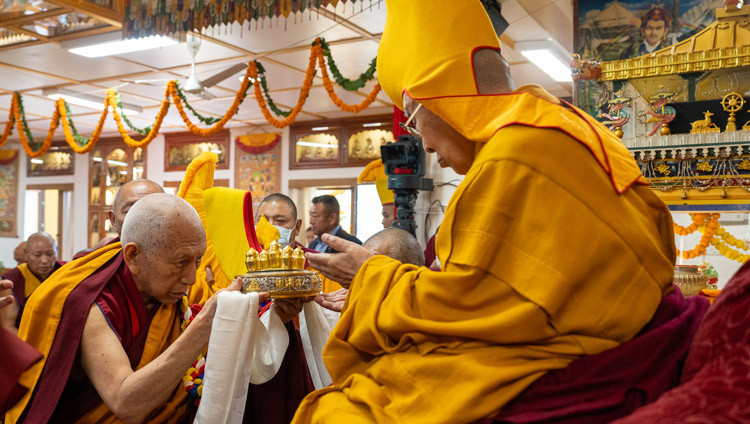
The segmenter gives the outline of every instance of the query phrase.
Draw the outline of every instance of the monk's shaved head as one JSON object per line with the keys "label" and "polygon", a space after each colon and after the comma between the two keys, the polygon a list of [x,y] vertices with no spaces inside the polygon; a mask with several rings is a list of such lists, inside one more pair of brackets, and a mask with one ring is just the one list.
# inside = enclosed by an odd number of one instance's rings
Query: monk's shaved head
{"label": "monk's shaved head", "polygon": [[201,260],[206,247],[206,237],[199,215],[191,205],[179,197],[163,193],[146,195],[132,206],[124,221],[121,238],[123,258],[145,302],[149,303],[154,301],[164,304],[173,304],[179,301],[182,297],[195,282],[196,273],[200,266]]}
{"label": "monk's shaved head", "polygon": [[131,181],[126,183],[120,187],[115,195],[113,205],[113,210],[109,212],[109,219],[115,231],[120,235],[125,217],[132,206],[140,199],[150,194],[165,192],[162,187],[156,183],[149,180],[141,179]]}
{"label": "monk's shaved head", "polygon": [[125,219],[121,236],[121,242],[123,246],[129,243],[137,243],[147,254],[157,254],[166,249],[170,248],[174,237],[181,232],[186,234],[194,232],[199,239],[205,244],[205,234],[199,216],[193,207],[184,200],[176,196],[164,193],[146,195],[131,207]]}
{"label": "monk's shaved head", "polygon": [[388,256],[401,262],[420,266],[424,266],[424,254],[416,238],[406,231],[399,228],[387,228],[375,234],[362,245],[378,254]]}

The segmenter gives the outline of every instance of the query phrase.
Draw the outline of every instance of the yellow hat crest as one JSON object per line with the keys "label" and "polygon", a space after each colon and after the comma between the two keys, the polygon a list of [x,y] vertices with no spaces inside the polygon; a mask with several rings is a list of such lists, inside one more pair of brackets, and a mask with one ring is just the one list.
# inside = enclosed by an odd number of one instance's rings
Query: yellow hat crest
{"label": "yellow hat crest", "polygon": [[403,110],[402,94],[406,90],[412,98],[420,98],[478,94],[473,69],[472,53],[479,48],[500,48],[500,44],[488,15],[479,0],[386,0],[387,14],[385,29],[379,45],[377,68],[379,81],[383,89],[396,106]]}
{"label": "yellow hat crest", "polygon": [[387,176],[385,173],[385,168],[382,162],[382,159],[377,159],[368,164],[357,179],[357,183],[370,182],[375,182],[377,191],[382,204],[385,205],[394,203],[394,196],[393,192],[387,188]]}

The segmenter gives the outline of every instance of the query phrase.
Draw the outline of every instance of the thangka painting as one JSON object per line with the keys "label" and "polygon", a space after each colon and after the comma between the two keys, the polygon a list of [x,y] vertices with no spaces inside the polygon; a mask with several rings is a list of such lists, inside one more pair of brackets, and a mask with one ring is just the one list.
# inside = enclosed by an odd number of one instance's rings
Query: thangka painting
{"label": "thangka painting", "polygon": [[240,148],[235,148],[235,188],[251,191],[253,200],[253,207],[256,211],[260,202],[267,196],[281,191],[280,173],[281,157],[281,143],[277,143],[273,148],[265,152],[256,154],[247,152]]}
{"label": "thangka painting", "polygon": [[17,213],[18,199],[19,169],[18,150],[0,150],[0,237],[17,237]]}
{"label": "thangka painting", "polygon": [[[658,2],[651,0],[617,0],[608,2],[599,0],[577,0],[576,51],[583,59],[595,60],[600,62],[638,57],[669,46],[692,36],[715,21],[715,9],[724,7],[726,0],[665,0]],[[602,100],[600,86],[594,81],[579,81],[576,90],[578,106],[596,117]]]}

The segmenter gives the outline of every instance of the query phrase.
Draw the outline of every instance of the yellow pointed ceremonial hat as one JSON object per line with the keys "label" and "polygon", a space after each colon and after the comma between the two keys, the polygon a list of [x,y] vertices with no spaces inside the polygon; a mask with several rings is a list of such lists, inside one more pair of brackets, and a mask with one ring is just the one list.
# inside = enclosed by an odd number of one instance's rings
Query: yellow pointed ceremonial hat
{"label": "yellow pointed ceremonial hat", "polygon": [[406,90],[411,98],[416,98],[474,95],[478,94],[473,68],[472,55],[475,50],[483,48],[499,49],[500,45],[492,24],[480,0],[386,0],[387,14],[385,29],[380,42],[377,61],[378,79],[383,89],[396,106],[403,110],[402,94]]}
{"label": "yellow pointed ceremonial hat", "polygon": [[357,179],[357,183],[370,182],[375,182],[376,188],[382,205],[393,204],[394,202],[394,195],[393,191],[389,190],[387,186],[387,176],[385,173],[385,168],[382,159],[377,159],[368,164]]}

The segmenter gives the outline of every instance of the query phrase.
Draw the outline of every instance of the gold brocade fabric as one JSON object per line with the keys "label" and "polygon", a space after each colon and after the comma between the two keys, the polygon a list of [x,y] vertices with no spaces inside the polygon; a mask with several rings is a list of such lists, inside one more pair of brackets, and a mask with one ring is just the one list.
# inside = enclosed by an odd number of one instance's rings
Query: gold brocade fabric
{"label": "gold brocade fabric", "polygon": [[322,354],[334,385],[308,395],[295,416],[295,422],[406,422],[410,423],[471,422],[493,415],[546,371],[561,368],[582,355],[596,354],[630,339],[650,320],[663,295],[671,290],[674,250],[671,219],[668,209],[646,186],[634,185],[620,194],[613,190],[611,179],[584,145],[560,131],[513,125],[498,130],[486,143],[478,144],[477,158],[449,204],[437,238],[437,253],[445,268],[439,273],[377,256],[366,262],[353,281],[348,303]]}

